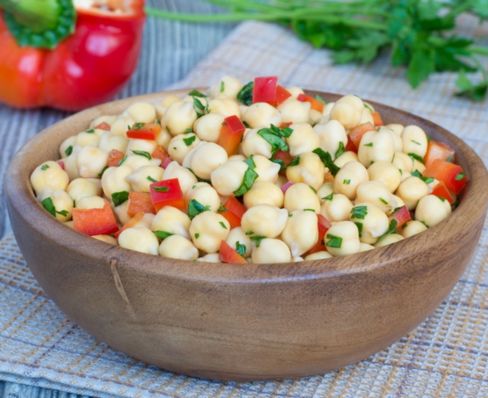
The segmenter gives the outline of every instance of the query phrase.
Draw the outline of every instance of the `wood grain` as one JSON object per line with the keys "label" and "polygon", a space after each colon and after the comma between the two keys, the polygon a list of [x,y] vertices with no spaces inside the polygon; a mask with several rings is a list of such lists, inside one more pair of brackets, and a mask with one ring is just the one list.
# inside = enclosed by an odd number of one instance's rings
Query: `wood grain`
{"label": "wood grain", "polygon": [[[172,371],[209,378],[242,380],[296,377],[322,373],[362,359],[392,343],[412,329],[437,307],[462,274],[472,255],[480,234],[486,213],[488,197],[488,174],[480,158],[457,137],[431,122],[386,106],[373,103],[385,121],[420,125],[433,137],[448,143],[454,148],[470,182],[459,206],[448,219],[428,231],[390,246],[346,257],[300,263],[270,264],[240,266],[172,260],[133,252],[82,236],[54,220],[36,202],[29,184],[29,175],[40,162],[57,157],[57,148],[66,137],[85,129],[90,120],[100,115],[118,113],[135,100],[157,100],[160,93],[110,103],[81,112],[58,123],[38,134],[12,160],[5,184],[8,207],[16,239],[33,273],[46,292],[70,318],[99,339],[136,358]],[[336,94],[321,93],[328,101],[337,98]]]}

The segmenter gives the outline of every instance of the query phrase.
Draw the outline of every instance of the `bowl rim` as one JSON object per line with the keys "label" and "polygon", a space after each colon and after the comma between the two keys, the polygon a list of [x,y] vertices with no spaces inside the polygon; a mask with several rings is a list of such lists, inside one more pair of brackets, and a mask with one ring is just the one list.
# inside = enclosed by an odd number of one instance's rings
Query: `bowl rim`
{"label": "bowl rim", "polygon": [[[203,282],[238,284],[271,283],[285,283],[368,273],[377,270],[386,270],[390,272],[406,272],[405,268],[399,270],[395,265],[401,257],[408,267],[419,267],[413,259],[422,251],[434,250],[441,241],[455,241],[460,227],[473,227],[483,222],[488,199],[488,174],[483,162],[475,152],[458,137],[433,122],[408,112],[373,101],[365,100],[379,110],[402,115],[421,125],[429,127],[429,135],[442,136],[442,140],[454,147],[458,158],[470,180],[459,206],[440,224],[421,233],[391,245],[342,257],[298,262],[263,264],[248,263],[243,266],[221,263],[198,262],[172,259],[141,253],[105,243],[79,233],[49,216],[37,201],[30,185],[30,174],[37,164],[26,167],[30,155],[61,128],[68,126],[74,121],[86,119],[87,123],[95,117],[111,113],[106,110],[114,106],[122,109],[136,101],[154,101],[168,94],[187,93],[190,89],[171,90],[131,97],[102,104],[71,115],[44,129],[29,140],[15,155],[11,161],[4,184],[9,213],[13,210],[43,238],[55,241],[77,254],[89,257],[103,265],[115,263],[119,268],[163,276],[169,278]],[[319,95],[332,100],[342,95],[314,90],[305,90],[311,95]],[[76,133],[63,133],[64,138]]]}

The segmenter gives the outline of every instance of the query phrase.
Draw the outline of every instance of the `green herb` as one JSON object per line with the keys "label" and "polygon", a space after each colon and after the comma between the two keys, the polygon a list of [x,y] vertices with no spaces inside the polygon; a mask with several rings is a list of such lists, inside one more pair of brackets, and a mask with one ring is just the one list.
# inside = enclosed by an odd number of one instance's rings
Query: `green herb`
{"label": "green herb", "polygon": [[273,159],[269,159],[273,162],[280,165],[280,171],[282,171],[286,169],[286,166],[283,160],[281,159],[275,159],[271,158]]}
{"label": "green herb", "polygon": [[220,93],[223,93],[225,90],[225,84],[223,80],[220,82]]}
{"label": "green herb", "polygon": [[156,182],[158,181],[150,176],[147,176],[147,180],[151,182]]}
{"label": "green herb", "polygon": [[[234,195],[237,196],[241,196],[243,195],[251,189],[255,181],[258,177],[258,175],[254,169],[255,166],[251,166],[249,165],[243,177],[242,183],[241,184],[238,189],[234,191]],[[250,158],[253,164],[252,158]]]}
{"label": "green herb", "polygon": [[388,201],[381,197],[377,198],[379,199],[379,202],[380,200],[383,204],[388,205]]}
{"label": "green herb", "polygon": [[397,229],[397,224],[398,224],[396,219],[392,219],[389,224],[389,226],[387,230],[384,234],[380,236],[380,237],[378,240],[384,239],[383,238],[390,234],[396,233]]}
{"label": "green herb", "polygon": [[325,167],[327,167],[332,175],[335,176],[340,169],[333,161],[333,160],[329,152],[325,152],[322,148],[317,148],[313,150],[313,153],[317,154],[320,158]]}
{"label": "green herb", "polygon": [[192,219],[197,215],[203,212],[208,211],[210,210],[210,206],[206,205],[206,206],[201,203],[195,199],[193,199],[189,202],[188,209],[188,216]]}
{"label": "green herb", "polygon": [[303,211],[307,211],[314,212],[315,214],[315,210],[311,208],[307,208],[303,209]]}
{"label": "green herb", "polygon": [[51,215],[55,217],[56,215],[56,210],[51,197],[48,197],[41,201],[41,203],[45,210],[49,212]]}
{"label": "green herb", "polygon": [[326,243],[326,246],[334,248],[341,248],[343,239],[342,238],[331,234],[327,234],[326,237],[328,239]]}
{"label": "green herb", "polygon": [[121,160],[120,159],[119,166],[123,164],[127,159],[127,155],[125,155]]}
{"label": "green herb", "polygon": [[373,147],[373,143],[371,142],[363,145],[366,147]]}
{"label": "green herb", "polygon": [[[441,0],[400,0],[396,1],[368,0],[341,1],[333,0],[310,1],[304,0],[285,1],[231,0],[212,0],[212,3],[229,8],[229,13],[201,14],[176,13],[149,7],[145,11],[150,16],[194,22],[232,22],[252,19],[278,23],[289,28],[301,39],[310,43],[313,47],[330,49],[332,53],[332,60],[336,63],[350,63],[369,64],[382,54],[389,53],[391,67],[405,69],[407,79],[412,87],[417,87],[435,72],[458,72],[459,76],[456,82],[458,95],[477,100],[485,98],[488,88],[488,72],[479,58],[488,55],[488,48],[475,43],[475,39],[482,41],[482,36],[461,36],[456,25],[462,13],[469,13],[481,20],[488,20],[488,6],[486,0],[447,1]],[[239,100],[247,106],[251,103],[252,82],[246,85],[246,96],[241,91]],[[467,73],[477,75],[478,79],[469,78]]]}
{"label": "green herb", "polygon": [[151,160],[152,159],[151,154],[145,151],[139,150],[132,150],[132,154],[133,152],[136,155],[142,156],[148,159],[149,160]]}
{"label": "green herb", "polygon": [[129,192],[125,191],[120,191],[118,192],[112,193],[111,197],[115,207],[123,203],[128,200],[129,194]]}
{"label": "green herb", "polygon": [[[108,166],[105,166],[98,175],[98,178],[101,178],[102,177],[104,172],[108,169]],[[126,159],[122,159],[119,165],[123,163],[122,162]]]}
{"label": "green herb", "polygon": [[263,236],[257,235],[252,235],[251,237],[250,235],[250,240],[251,240],[255,243],[256,247],[260,247],[261,241],[267,237]]}
{"label": "green herb", "polygon": [[168,192],[169,190],[169,188],[165,186],[153,186],[152,189],[156,192]]}
{"label": "green herb", "polygon": [[145,123],[141,122],[137,122],[132,125],[133,126],[128,126],[128,130],[138,130],[142,129],[145,125]]}
{"label": "green herb", "polygon": [[364,219],[368,212],[367,206],[363,205],[359,205],[361,206],[356,206],[352,208],[351,213],[351,218],[358,219]]}
{"label": "green herb", "polygon": [[281,128],[272,125],[268,128],[263,128],[258,130],[257,134],[267,141],[271,146],[273,155],[279,150],[284,151],[288,151],[289,148],[285,140],[287,138],[292,134],[293,130],[289,128],[279,129]]}
{"label": "green herb", "polygon": [[186,146],[191,146],[191,145],[196,139],[196,135],[192,135],[192,136],[185,138],[183,140]]}
{"label": "green herb", "polygon": [[159,239],[163,240],[167,238],[168,237],[173,235],[174,234],[166,231],[159,230],[155,230],[157,231],[153,231],[154,235]]}
{"label": "green herb", "polygon": [[73,150],[73,145],[72,147],[71,145],[67,147],[64,152],[66,156],[70,156],[72,154]]}
{"label": "green herb", "polygon": [[228,229],[228,228],[224,222],[223,221],[219,221],[219,225],[220,224],[222,228],[227,229]]}
{"label": "green herb", "polygon": [[417,141],[412,139],[411,142],[412,142],[420,146],[421,144],[421,143]]}
{"label": "green herb", "polygon": [[189,96],[202,98],[206,98],[208,96],[203,93],[195,89],[192,89],[188,94]]}
{"label": "green herb", "polygon": [[204,115],[209,113],[209,110],[207,102],[204,106],[203,104],[199,98],[200,97],[193,96],[193,108],[195,111],[197,115],[197,117],[200,117]]}
{"label": "green herb", "polygon": [[355,222],[353,223],[357,226],[359,235],[361,238],[362,234],[363,228],[363,223],[359,222]]}
{"label": "green herb", "polygon": [[290,167],[298,165],[300,161],[300,156],[296,156],[296,158],[295,156],[289,164],[288,167]]}
{"label": "green herb", "polygon": [[364,102],[363,101],[363,106],[371,112],[371,113],[375,111],[374,110],[368,103]]}
{"label": "green herb", "polygon": [[199,234],[198,232],[194,234],[194,238],[197,239],[200,237],[200,232]]}
{"label": "green herb", "polygon": [[193,129],[190,127],[184,130],[184,134],[193,133]]}
{"label": "green herb", "polygon": [[89,134],[91,134],[95,133],[95,129],[93,128],[89,128],[91,129],[87,129],[85,132]]}
{"label": "green herb", "polygon": [[219,213],[227,211],[227,208],[222,204],[221,204],[218,209],[218,211]]}
{"label": "green herb", "polygon": [[235,249],[237,253],[243,257],[245,257],[247,250],[247,249],[246,245],[242,244],[238,241],[235,244]]}
{"label": "green herb", "polygon": [[61,215],[65,217],[69,215],[67,214],[69,214],[67,210],[62,210],[60,211],[56,211],[56,213]]}
{"label": "green herb", "polygon": [[50,166],[48,164],[44,164],[41,166],[41,170],[44,171],[48,169],[49,169]]}
{"label": "green herb", "polygon": [[335,194],[331,193],[330,194],[322,198],[322,199],[328,201],[332,201],[333,199],[333,195]]}
{"label": "green herb", "polygon": [[248,106],[252,104],[252,97],[253,87],[254,85],[252,81],[244,85],[238,93],[236,97],[238,101],[242,103],[243,104]]}
{"label": "green herb", "polygon": [[415,171],[411,172],[411,175],[419,178],[427,184],[433,183],[434,179],[430,177],[425,177],[421,174],[419,170],[413,170]]}
{"label": "green herb", "polygon": [[417,154],[413,153],[408,153],[408,156],[415,160],[419,161],[419,162],[423,163],[423,158]]}
{"label": "green herb", "polygon": [[349,185],[351,182],[351,180],[349,179],[344,179],[343,182],[344,185]]}
{"label": "green herb", "polygon": [[342,155],[345,151],[345,147],[343,142],[341,140],[339,143],[339,146],[336,152],[335,153],[335,159],[336,159]]}
{"label": "green herb", "polygon": [[461,172],[455,176],[455,180],[458,181],[460,181],[464,179],[465,175],[463,172]]}

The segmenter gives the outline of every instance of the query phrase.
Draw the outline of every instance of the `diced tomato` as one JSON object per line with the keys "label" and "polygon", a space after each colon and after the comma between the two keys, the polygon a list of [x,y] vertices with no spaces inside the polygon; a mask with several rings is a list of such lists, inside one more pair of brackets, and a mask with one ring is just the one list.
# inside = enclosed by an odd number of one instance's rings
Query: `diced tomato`
{"label": "diced tomato", "polygon": [[237,116],[233,115],[225,118],[221,128],[219,137],[217,141],[217,144],[223,147],[226,151],[229,156],[234,155],[237,151],[245,130],[245,126]]}
{"label": "diced tomato", "polygon": [[354,144],[349,137],[347,143],[345,147],[346,151],[349,151],[357,153],[357,149],[358,150]]}
{"label": "diced tomato", "polygon": [[120,163],[124,156],[123,152],[116,149],[112,149],[109,154],[108,156],[107,165],[110,167],[115,167],[119,166]]}
{"label": "diced tomato", "polygon": [[285,167],[286,167],[292,162],[293,158],[289,152],[287,151],[283,151],[279,150],[273,155],[273,159],[282,161]]}
{"label": "diced tomato", "polygon": [[219,251],[219,257],[222,262],[232,264],[245,264],[248,262],[241,255],[228,244],[223,240],[222,239]]}
{"label": "diced tomato", "polygon": [[411,216],[410,212],[407,206],[405,205],[400,208],[396,209],[392,215],[392,218],[396,220],[397,224],[397,228],[401,228],[404,224],[412,219]]}
{"label": "diced tomato", "polygon": [[444,182],[448,190],[457,195],[464,189],[466,185],[468,180],[461,166],[440,159],[436,159],[428,166],[424,172],[424,176],[434,178],[440,181]]}
{"label": "diced tomato", "polygon": [[106,202],[103,208],[84,209],[74,208],[72,212],[73,220],[73,228],[77,231],[89,235],[110,234],[117,231],[118,227],[116,219],[110,204]]}
{"label": "diced tomato", "polygon": [[278,80],[276,76],[271,76],[269,77],[257,77],[254,79],[253,92],[253,103],[266,102],[270,104],[276,104],[277,86],[277,80]]}
{"label": "diced tomato", "polygon": [[185,203],[182,191],[179,182],[180,181],[176,178],[164,180],[150,184],[150,194],[152,203],[155,210],[157,211],[165,206],[172,206],[177,208],[183,211],[186,211]]}
{"label": "diced tomato", "polygon": [[121,227],[118,231],[114,233],[115,238],[119,238],[118,237],[125,229],[133,227],[137,224],[142,220],[144,216],[144,212],[140,212],[138,213],[137,213],[131,218],[127,221],[128,222]]}
{"label": "diced tomato", "polygon": [[438,141],[430,140],[428,146],[427,152],[424,158],[424,163],[426,167],[429,167],[435,160],[439,159],[447,161],[453,161],[454,157],[455,151],[446,144]]}
{"label": "diced tomato", "polygon": [[143,127],[137,128],[133,128],[127,131],[127,138],[138,139],[151,140],[155,140],[159,134],[161,130],[161,126],[156,123],[145,123]]}
{"label": "diced tomato", "polygon": [[111,126],[107,123],[105,122],[103,122],[99,124],[94,128],[104,130],[106,131],[110,131],[111,130]]}
{"label": "diced tomato", "polygon": [[65,168],[65,164],[63,160],[61,159],[57,161],[58,165],[64,170]]}
{"label": "diced tomato", "polygon": [[276,90],[276,95],[275,106],[278,106],[285,101],[291,96],[290,92],[280,85],[277,85]]}
{"label": "diced tomato", "polygon": [[317,214],[317,218],[318,218],[317,222],[318,232],[318,238],[319,238],[317,242],[307,253],[307,255],[321,251],[326,251],[326,248],[324,242],[324,237],[328,230],[331,226],[332,225],[328,219],[324,216],[320,214]]}
{"label": "diced tomato", "polygon": [[238,200],[234,196],[230,196],[223,205],[224,209],[220,211],[221,215],[225,217],[230,224],[231,228],[239,227],[241,224],[241,219],[247,208]]}
{"label": "diced tomato", "polygon": [[155,213],[155,211],[151,199],[150,193],[144,192],[130,192],[129,194],[127,214],[131,217],[140,212],[147,213]]}
{"label": "diced tomato", "polygon": [[297,100],[303,102],[308,102],[312,105],[311,106],[312,109],[322,113],[324,108],[324,103],[313,97],[305,94],[302,94],[298,95]]}
{"label": "diced tomato", "polygon": [[281,122],[279,126],[282,129],[287,128],[294,123],[290,122]]}
{"label": "diced tomato", "polygon": [[448,189],[443,181],[439,181],[437,185],[433,188],[432,194],[445,199],[448,200],[449,203],[453,204],[456,200],[456,196],[451,192]]}
{"label": "diced tomato", "polygon": [[380,113],[376,111],[372,112],[373,121],[375,126],[383,126],[384,124]]}
{"label": "diced tomato", "polygon": [[353,128],[349,133],[349,138],[348,145],[350,141],[352,145],[356,148],[355,153],[359,147],[360,142],[364,134],[368,132],[369,131],[374,130],[374,126],[370,123],[364,123]]}
{"label": "diced tomato", "polygon": [[157,159],[161,160],[161,164],[163,164],[168,158],[171,161],[170,157],[168,153],[165,148],[159,145],[154,149],[154,150],[151,155],[153,159]]}

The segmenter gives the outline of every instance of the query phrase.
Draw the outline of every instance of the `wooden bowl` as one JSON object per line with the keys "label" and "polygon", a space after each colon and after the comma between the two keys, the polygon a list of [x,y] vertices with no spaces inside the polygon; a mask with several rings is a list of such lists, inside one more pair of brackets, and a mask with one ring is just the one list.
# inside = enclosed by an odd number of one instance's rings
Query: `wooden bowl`
{"label": "wooden bowl", "polygon": [[[215,379],[270,379],[319,374],[365,358],[400,338],[426,318],[445,298],[468,264],[478,241],[487,210],[488,184],[487,171],[478,156],[462,141],[436,124],[400,110],[374,103],[386,122],[421,125],[433,138],[446,142],[456,150],[457,158],[471,180],[458,208],[445,221],[421,234],[386,247],[341,258],[295,263],[237,266],[233,265],[180,261],[142,254],[109,245],[77,233],[50,217],[36,201],[29,183],[29,174],[41,162],[58,157],[57,150],[63,139],[86,128],[90,120],[100,115],[118,113],[136,100],[157,100],[161,93],[112,102],[80,112],[44,130],[24,146],[11,163],[5,185],[9,211],[15,235],[22,252],[33,273],[45,291],[69,317],[89,332],[114,348],[146,362],[174,372]],[[328,100],[336,99],[337,95],[320,92]]]}

